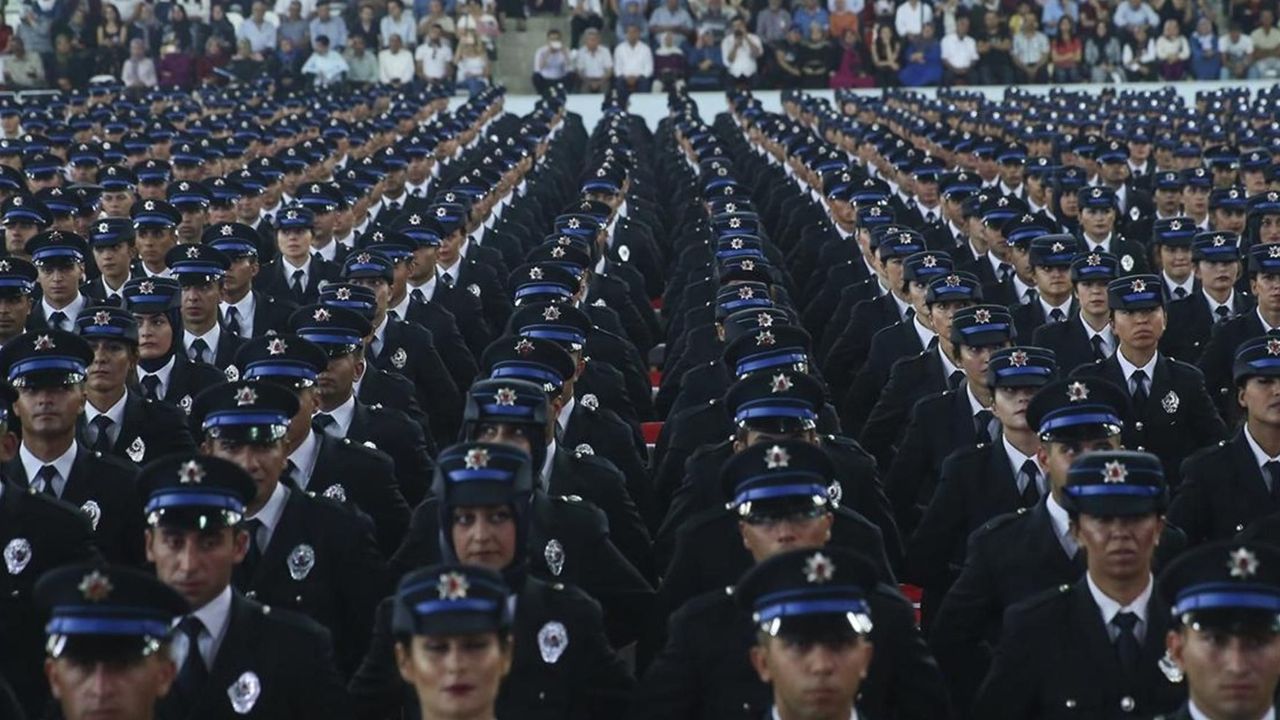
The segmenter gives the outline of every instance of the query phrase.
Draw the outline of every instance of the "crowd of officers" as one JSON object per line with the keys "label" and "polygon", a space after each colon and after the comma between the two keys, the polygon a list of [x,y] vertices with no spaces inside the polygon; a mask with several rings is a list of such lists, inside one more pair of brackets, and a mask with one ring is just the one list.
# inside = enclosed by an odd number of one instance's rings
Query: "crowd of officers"
{"label": "crowd of officers", "polygon": [[652,130],[611,92],[590,135],[554,89],[523,117],[505,111],[500,87],[455,105],[438,89],[271,96],[256,88],[129,99],[101,86],[89,93],[0,106],[0,547],[0,716],[7,718],[421,720],[1147,718],[1274,720],[1280,659],[1280,91],[1155,92],[843,95],[832,101],[788,91],[778,112],[743,91],[709,122],[679,89]]}

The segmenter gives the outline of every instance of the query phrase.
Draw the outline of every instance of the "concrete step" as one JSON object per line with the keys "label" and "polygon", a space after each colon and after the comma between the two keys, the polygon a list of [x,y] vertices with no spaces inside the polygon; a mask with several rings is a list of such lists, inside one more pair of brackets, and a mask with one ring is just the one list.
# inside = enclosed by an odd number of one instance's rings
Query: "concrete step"
{"label": "concrete step", "polygon": [[506,30],[498,41],[497,52],[498,56],[494,70],[496,79],[508,88],[511,93],[534,93],[531,77],[534,53],[545,43],[547,31],[559,28],[567,43],[569,35],[569,14],[559,17],[548,15],[539,15],[528,18],[524,32],[519,31],[515,20],[508,17]]}

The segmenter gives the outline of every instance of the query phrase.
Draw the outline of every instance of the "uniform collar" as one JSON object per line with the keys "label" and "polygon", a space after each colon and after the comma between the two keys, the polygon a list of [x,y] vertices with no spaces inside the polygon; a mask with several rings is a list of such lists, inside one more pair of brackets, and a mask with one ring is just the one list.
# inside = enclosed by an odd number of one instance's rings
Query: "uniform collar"
{"label": "uniform collar", "polygon": [[62,312],[66,316],[68,324],[73,324],[77,315],[82,311],[85,306],[86,302],[82,294],[78,293],[75,298],[63,308],[55,308],[49,304],[47,296],[43,297],[41,303],[47,319],[54,312]]}
{"label": "uniform collar", "polygon": [[1154,380],[1154,370],[1156,363],[1159,358],[1159,352],[1154,353],[1151,358],[1145,365],[1140,367],[1133,364],[1125,357],[1124,353],[1118,348],[1115,356],[1119,363],[1124,378],[1127,384],[1130,382],[1134,373],[1138,370],[1144,371],[1148,384]]}
{"label": "uniform collar", "polygon": [[[1212,720],[1208,716],[1197,707],[1193,699],[1188,699],[1188,713],[1192,720]],[[1258,720],[1276,720],[1277,715],[1274,707],[1272,707]]]}
{"label": "uniform collar", "polygon": [[38,473],[44,465],[52,465],[58,473],[58,477],[55,481],[55,493],[60,497],[70,476],[78,450],[78,443],[73,439],[68,448],[62,455],[47,463],[34,456],[25,444],[20,447],[19,455],[29,482],[37,478]]}
{"label": "uniform collar", "polygon": [[105,411],[100,411],[90,402],[86,400],[85,407],[85,418],[87,423],[91,423],[98,415],[105,415],[118,427],[123,424],[124,409],[129,395],[128,390],[121,394],[120,399]]}
{"label": "uniform collar", "polygon": [[331,416],[337,423],[337,427],[340,431],[339,435],[345,437],[349,431],[350,426],[353,418],[356,404],[356,390],[353,386],[352,392],[346,401],[331,411],[321,411]]}
{"label": "uniform collar", "polygon": [[314,430],[308,432],[306,437],[295,451],[289,455],[288,460],[292,461],[298,470],[294,479],[299,489],[305,490],[314,471],[320,448],[320,443]]}
{"label": "uniform collar", "polygon": [[547,446],[545,459],[539,476],[536,481],[544,490],[549,486],[550,478],[557,449],[557,443],[553,438]]}
{"label": "uniform collar", "polygon": [[1119,614],[1123,612],[1130,612],[1138,617],[1140,631],[1144,631],[1148,622],[1148,610],[1154,584],[1152,577],[1148,574],[1148,582],[1142,593],[1128,605],[1122,606],[1115,600],[1103,592],[1097,585],[1090,574],[1086,572],[1086,581],[1091,595],[1101,614],[1104,626],[1110,627],[1112,620]]}
{"label": "uniform collar", "polygon": [[1046,496],[1046,506],[1054,532],[1062,548],[1069,558],[1074,558],[1078,550],[1078,545],[1075,540],[1070,534],[1070,522],[1068,513],[1056,500],[1051,492]]}
{"label": "uniform collar", "polygon": [[[229,584],[211,601],[191,614],[199,620],[211,639],[207,653],[201,653],[207,667],[211,667],[229,624],[233,595]],[[177,618],[174,622],[175,627],[180,623],[182,618]],[[190,653],[194,650],[189,647],[186,652]]]}
{"label": "uniform collar", "polygon": [[265,504],[258,512],[247,517],[246,520],[256,520],[262,523],[262,528],[258,535],[259,546],[264,552],[270,541],[272,536],[280,521],[290,494],[289,488],[283,483],[278,483]]}

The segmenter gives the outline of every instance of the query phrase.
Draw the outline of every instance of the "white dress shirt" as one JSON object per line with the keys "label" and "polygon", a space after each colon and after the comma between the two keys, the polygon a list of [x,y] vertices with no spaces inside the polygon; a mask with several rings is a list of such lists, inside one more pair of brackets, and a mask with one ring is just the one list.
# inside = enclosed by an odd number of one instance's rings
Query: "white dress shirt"
{"label": "white dress shirt", "polygon": [[1138,621],[1134,628],[1135,637],[1140,641],[1144,637],[1147,626],[1148,616],[1148,606],[1154,583],[1149,574],[1146,587],[1140,595],[1128,605],[1122,606],[1116,601],[1104,593],[1096,584],[1090,574],[1086,572],[1086,579],[1089,590],[1100,611],[1103,623],[1112,642],[1116,640],[1120,631],[1111,621],[1121,612],[1130,612],[1138,617]]}
{"label": "white dress shirt", "polygon": [[1020,495],[1023,490],[1022,484],[1025,478],[1021,475],[1024,464],[1029,460],[1035,462],[1039,472],[1036,479],[1038,491],[1044,496],[1046,489],[1046,473],[1036,457],[1026,455],[1010,442],[1008,438],[1002,434],[1001,439],[1005,451],[1009,461],[1013,477],[1018,485],[1016,489]]}
{"label": "white dress shirt", "polygon": [[75,319],[85,306],[86,302],[83,295],[77,293],[76,298],[62,308],[56,308],[49,304],[47,297],[42,298],[41,303],[45,318],[48,320],[53,312],[62,312],[66,318],[65,325],[55,329],[59,329],[70,332],[74,330]]}
{"label": "white dress shirt", "polygon": [[1142,370],[1146,375],[1145,388],[1149,393],[1154,380],[1154,367],[1159,356],[1158,352],[1154,353],[1149,361],[1141,367],[1135,365],[1129,361],[1121,349],[1116,355],[1126,382],[1126,386],[1131,395],[1136,390],[1133,379],[1133,374],[1138,370]]}
{"label": "white dress shirt", "polygon": [[99,415],[106,415],[112,422],[108,432],[112,445],[118,438],[123,422],[124,409],[128,398],[128,391],[122,393],[118,401],[105,411],[101,411],[86,398],[84,409],[86,424],[91,425]]}
{"label": "white dress shirt", "polygon": [[254,294],[251,290],[240,300],[235,303],[220,302],[219,307],[221,315],[224,321],[229,322],[228,312],[231,307],[235,307],[238,315],[237,319],[240,330],[240,337],[247,338],[254,337],[254,314],[256,310],[256,302]]}
{"label": "white dress shirt", "polygon": [[191,356],[191,347],[196,339],[203,339],[207,345],[206,358],[205,362],[213,364],[217,354],[218,344],[220,340],[220,327],[219,323],[215,322],[208,331],[201,335],[195,335],[188,330],[184,330],[183,335],[183,339],[184,351],[189,359]]}
{"label": "white dress shirt", "polygon": [[[228,584],[215,598],[192,614],[204,625],[197,639],[198,649],[207,669],[212,668],[229,623],[232,600],[232,590]],[[182,632],[175,632],[172,639],[171,652],[177,667],[181,668],[190,650],[187,636]],[[179,618],[174,623],[175,628],[183,618]]]}
{"label": "white dress shirt", "polygon": [[43,461],[32,454],[24,442],[20,449],[19,455],[29,483],[36,481],[39,471],[46,465],[53,465],[58,475],[52,481],[54,494],[61,497],[68,481],[78,449],[77,442],[73,439],[68,448],[62,455],[50,462]]}
{"label": "white dress shirt", "polygon": [[1046,498],[1046,505],[1054,531],[1063,550],[1069,558],[1074,558],[1078,550],[1078,544],[1070,533],[1070,525],[1068,513],[1056,500],[1051,492]]}
{"label": "white dress shirt", "polygon": [[276,487],[263,507],[256,513],[247,517],[246,520],[257,520],[262,523],[262,527],[258,529],[256,539],[259,550],[264,554],[281,519],[290,493],[289,487],[282,483],[277,483]]}
{"label": "white dress shirt", "polygon": [[347,400],[332,411],[322,411],[334,418],[336,422],[335,430],[336,436],[341,438],[346,436],[353,418],[356,403],[355,388]]}
{"label": "white dress shirt", "polygon": [[295,451],[288,456],[288,460],[292,461],[297,469],[293,479],[298,488],[305,491],[315,467],[320,449],[320,442],[314,431],[310,431]]}
{"label": "white dress shirt", "polygon": [[157,390],[158,397],[163,398],[167,394],[169,387],[171,374],[176,361],[175,357],[171,356],[166,364],[154,372],[147,372],[139,365],[136,369],[137,376],[140,382],[146,375],[154,375],[159,379],[160,383]]}

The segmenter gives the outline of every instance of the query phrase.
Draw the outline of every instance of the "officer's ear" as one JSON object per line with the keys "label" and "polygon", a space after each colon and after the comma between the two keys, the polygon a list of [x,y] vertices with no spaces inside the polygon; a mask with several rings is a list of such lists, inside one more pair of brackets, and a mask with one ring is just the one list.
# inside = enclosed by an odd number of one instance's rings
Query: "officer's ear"
{"label": "officer's ear", "polygon": [[242,527],[236,526],[232,531],[234,561],[235,565],[241,563],[247,555],[249,547],[249,534],[247,530]]}
{"label": "officer's ear", "polygon": [[1239,407],[1243,409],[1247,408],[1245,397],[1245,393],[1247,382],[1247,378],[1246,381],[1237,385],[1237,402]]}
{"label": "officer's ear", "polygon": [[412,659],[412,648],[411,646],[412,638],[406,639],[397,639],[394,645],[395,655],[397,668],[402,679],[410,685],[414,684],[416,677],[414,670]]}
{"label": "officer's ear", "polygon": [[769,664],[769,651],[767,645],[769,637],[760,635],[757,639],[757,643],[750,648],[750,658],[752,666],[763,683],[768,684],[772,682],[772,673]]}
{"label": "officer's ear", "polygon": [[176,678],[177,668],[166,644],[162,645],[161,651],[154,654],[148,661],[156,664],[154,677],[155,685],[155,695],[157,699],[166,696]]}

